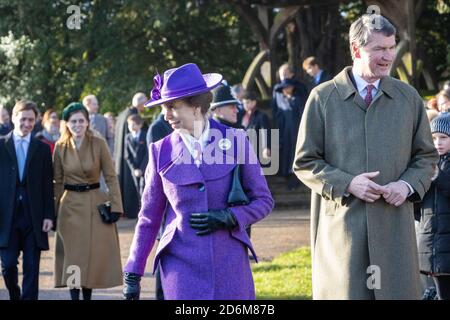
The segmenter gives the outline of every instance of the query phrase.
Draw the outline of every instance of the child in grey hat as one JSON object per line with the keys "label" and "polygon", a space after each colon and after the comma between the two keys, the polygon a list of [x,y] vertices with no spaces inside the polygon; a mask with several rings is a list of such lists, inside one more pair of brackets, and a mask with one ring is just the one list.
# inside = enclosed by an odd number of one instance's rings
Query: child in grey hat
{"label": "child in grey hat", "polygon": [[440,160],[436,168],[436,174],[428,191],[420,204],[420,210],[418,236],[419,263],[421,273],[425,274],[432,277],[435,283],[438,297],[442,300],[450,300],[450,160],[450,114],[443,114],[435,118],[431,123],[431,130],[435,146],[440,156]]}

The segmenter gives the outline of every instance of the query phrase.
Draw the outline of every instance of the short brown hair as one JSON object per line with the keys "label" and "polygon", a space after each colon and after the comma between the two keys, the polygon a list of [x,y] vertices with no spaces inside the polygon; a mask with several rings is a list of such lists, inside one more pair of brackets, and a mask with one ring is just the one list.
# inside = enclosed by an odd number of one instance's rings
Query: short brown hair
{"label": "short brown hair", "polygon": [[133,122],[137,124],[138,125],[143,125],[144,122],[142,118],[139,114],[133,114],[129,116],[128,115],[127,122]]}
{"label": "short brown hair", "polygon": [[18,101],[17,101],[12,111],[13,116],[14,115],[17,115],[19,112],[31,110],[34,112],[36,119],[39,113],[36,103],[32,101],[24,100],[23,99]]}
{"label": "short brown hair", "polygon": [[256,93],[253,91],[248,91],[246,90],[243,95],[242,98],[242,100],[248,100],[257,101],[258,99]]}
{"label": "short brown hair", "polygon": [[320,65],[316,57],[314,56],[310,56],[303,61],[303,65],[302,66],[304,70],[308,69],[309,66],[311,66],[315,65],[320,66]]}
{"label": "short brown hair", "polygon": [[201,112],[204,116],[208,111],[213,98],[213,96],[211,92],[208,92],[197,95],[180,99],[182,101],[194,107],[200,107],[201,111]]}
{"label": "short brown hair", "polygon": [[49,121],[52,114],[55,113],[57,114],[56,110],[52,108],[50,108],[46,110],[43,116],[42,120],[42,124],[44,124]]}

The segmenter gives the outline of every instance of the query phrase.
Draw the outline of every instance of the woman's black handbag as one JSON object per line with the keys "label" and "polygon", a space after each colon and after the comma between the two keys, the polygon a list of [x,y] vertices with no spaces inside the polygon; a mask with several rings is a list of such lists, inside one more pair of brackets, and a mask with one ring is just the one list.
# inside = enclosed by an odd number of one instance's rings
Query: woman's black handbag
{"label": "woman's black handbag", "polygon": [[230,191],[229,193],[227,202],[230,207],[241,205],[245,205],[249,203],[249,200],[244,191],[240,180],[240,166],[241,165],[237,164],[233,172],[233,177]]}
{"label": "woman's black handbag", "polygon": [[111,212],[111,207],[110,202],[106,202],[97,206],[97,208],[100,214],[102,221],[107,224],[111,224],[116,222],[120,219],[120,214],[115,212]]}

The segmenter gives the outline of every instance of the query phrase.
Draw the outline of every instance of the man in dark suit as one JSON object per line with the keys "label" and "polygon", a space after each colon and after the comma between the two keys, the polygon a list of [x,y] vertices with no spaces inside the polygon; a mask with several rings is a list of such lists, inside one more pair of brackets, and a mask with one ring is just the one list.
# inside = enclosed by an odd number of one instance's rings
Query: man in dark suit
{"label": "man in dark suit", "polygon": [[144,109],[144,105],[147,100],[147,98],[144,93],[138,92],[133,97],[132,102],[132,106],[127,108],[120,113],[117,119],[115,133],[115,143],[114,147],[115,167],[120,186],[125,217],[126,216],[133,219],[137,218],[138,210],[137,212],[135,203],[140,202],[139,195],[135,190],[133,176],[128,166],[124,160],[125,148],[125,136],[129,133],[127,120],[130,115],[142,113]]}
{"label": "man in dark suit", "polygon": [[[30,136],[38,114],[36,104],[30,101],[20,100],[16,104],[13,110],[12,119],[15,130],[0,139],[0,176],[2,180],[0,187],[0,252],[2,268],[2,274],[11,299],[38,300],[39,268],[41,250],[49,250],[47,233],[52,229],[55,217],[54,211],[52,156],[48,145]],[[23,254],[23,278],[22,295],[18,282],[18,259],[21,250]]]}
{"label": "man in dark suit", "polygon": [[164,119],[164,115],[162,111],[158,116],[151,124],[147,132],[146,140],[148,146],[151,142],[152,143],[156,142],[173,132],[173,130],[169,123]]}
{"label": "man in dark suit", "polygon": [[316,57],[312,56],[307,58],[303,61],[303,69],[311,78],[308,88],[310,92],[315,86],[332,79],[331,75],[329,73],[322,69]]}
{"label": "man in dark suit", "polygon": [[[144,187],[144,175],[148,160],[148,151],[146,143],[146,138],[147,132],[143,128],[144,120],[137,114],[129,116],[127,120],[128,126],[130,132],[126,135],[125,146],[125,152],[124,157],[133,176],[136,189],[141,198]],[[139,207],[140,201],[136,205],[139,212]]]}

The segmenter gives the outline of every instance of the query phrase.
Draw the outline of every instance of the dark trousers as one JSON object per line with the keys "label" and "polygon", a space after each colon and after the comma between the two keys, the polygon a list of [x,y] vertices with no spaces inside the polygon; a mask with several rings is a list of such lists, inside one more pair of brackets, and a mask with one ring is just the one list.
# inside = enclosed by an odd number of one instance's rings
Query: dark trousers
{"label": "dark trousers", "polygon": [[436,287],[437,294],[439,298],[439,300],[450,300],[450,275],[445,275],[441,276],[434,276],[433,279],[435,283]]}
{"label": "dark trousers", "polygon": [[[7,248],[0,249],[0,253],[2,269],[2,274],[4,279],[5,285],[8,289],[11,300],[37,300],[39,287],[39,267],[41,251],[37,248],[33,233],[30,219],[28,214],[25,210],[23,205],[20,202],[16,209],[16,213],[14,218],[13,227],[11,231],[10,240]],[[23,271],[22,296],[18,282],[18,260],[21,250],[23,253]]]}
{"label": "dark trousers", "polygon": [[156,300],[164,300],[164,295],[161,282],[160,267],[159,263],[155,272],[155,296]]}

